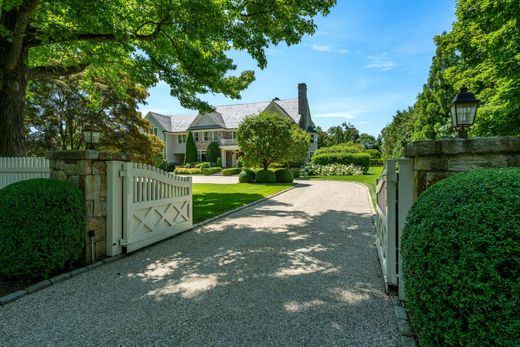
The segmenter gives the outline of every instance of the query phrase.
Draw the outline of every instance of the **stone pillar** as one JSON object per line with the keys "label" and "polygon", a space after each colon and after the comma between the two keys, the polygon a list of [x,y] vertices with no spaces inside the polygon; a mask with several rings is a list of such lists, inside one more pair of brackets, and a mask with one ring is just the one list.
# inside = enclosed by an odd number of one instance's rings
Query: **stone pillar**
{"label": "stone pillar", "polygon": [[46,155],[50,160],[51,178],[70,182],[78,187],[84,192],[87,215],[87,223],[85,233],[85,248],[84,261],[86,265],[92,262],[91,240],[89,235],[89,231],[94,230],[95,246],[95,256],[96,260],[106,257],[106,228],[107,206],[107,166],[105,162],[115,160],[124,161],[128,161],[127,154],[100,152],[92,150],[85,151],[58,151],[50,152]]}
{"label": "stone pillar", "polygon": [[511,136],[506,137],[471,138],[465,139],[454,138],[432,141],[419,141],[408,144],[405,149],[405,157],[414,158],[414,200],[426,189],[440,180],[458,173],[473,170],[488,168],[520,167],[520,138]]}

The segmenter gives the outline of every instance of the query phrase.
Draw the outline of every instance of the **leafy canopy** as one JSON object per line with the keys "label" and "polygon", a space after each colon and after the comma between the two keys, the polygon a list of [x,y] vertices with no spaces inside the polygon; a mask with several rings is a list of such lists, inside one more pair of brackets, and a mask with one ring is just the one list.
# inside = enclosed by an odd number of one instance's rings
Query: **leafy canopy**
{"label": "leafy canopy", "polygon": [[[399,156],[402,151],[402,143],[414,140],[437,139],[456,135],[452,126],[448,105],[464,84],[481,101],[474,124],[470,131],[471,136],[520,136],[520,105],[517,101],[520,97],[520,39],[520,27],[517,22],[520,17],[520,3],[515,0],[496,1],[492,0],[457,0],[456,19],[451,32],[442,34],[434,38],[437,47],[428,78],[416,102],[410,110],[398,112],[391,125],[383,130],[384,143],[383,148],[387,156]],[[406,113],[406,129],[398,129],[403,120],[403,113]]]}
{"label": "leafy canopy", "polygon": [[[266,0],[258,1],[219,0],[193,0],[189,1],[173,0],[111,0],[97,1],[63,0],[49,1],[23,0],[7,0],[0,2],[0,42],[10,49],[9,55],[12,65],[24,56],[18,51],[28,49],[29,80],[52,75],[66,74],[68,68],[89,68],[86,77],[99,74],[117,83],[120,71],[127,71],[133,80],[149,87],[162,80],[171,85],[171,94],[177,97],[183,106],[209,111],[209,105],[199,99],[196,95],[210,92],[221,93],[234,98],[254,80],[254,71],[245,71],[237,75],[230,75],[237,68],[227,54],[231,50],[244,51],[250,54],[262,69],[267,63],[265,48],[283,41],[290,45],[299,43],[304,34],[313,34],[316,27],[312,17],[327,14],[336,1],[311,0],[291,1]],[[12,23],[25,18],[26,25],[17,29]]]}
{"label": "leafy canopy", "polygon": [[59,150],[73,150],[85,148],[82,132],[83,127],[90,123],[96,124],[101,133],[98,149],[111,152],[126,152],[133,160],[153,164],[156,157],[161,155],[164,145],[158,137],[149,133],[150,125],[137,109],[138,103],[143,102],[148,95],[143,87],[132,84],[125,75],[120,77],[120,88],[123,88],[126,96],[122,97],[111,87],[105,79],[98,78],[91,84],[87,84],[86,88],[81,85],[81,75],[74,75],[59,79],[38,81],[30,84],[28,90],[28,104],[25,110],[25,117],[28,136],[28,152],[32,155],[44,155],[46,151]]}
{"label": "leafy canopy", "polygon": [[264,112],[260,114],[248,116],[240,125],[237,132],[237,142],[244,154],[244,160],[250,165],[260,165],[265,171],[272,162],[281,161],[286,157],[286,151],[292,144],[292,140],[291,136],[292,128],[296,126],[288,117],[274,112]]}

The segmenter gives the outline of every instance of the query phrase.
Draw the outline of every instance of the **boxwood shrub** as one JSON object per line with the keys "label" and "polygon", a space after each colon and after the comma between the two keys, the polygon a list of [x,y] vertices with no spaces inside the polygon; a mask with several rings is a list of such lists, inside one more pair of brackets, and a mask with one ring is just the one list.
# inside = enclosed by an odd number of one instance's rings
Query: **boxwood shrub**
{"label": "boxwood shrub", "polygon": [[204,168],[203,170],[203,174],[206,175],[212,175],[217,173],[221,171],[223,169],[219,167],[211,167],[209,168]]}
{"label": "boxwood shrub", "polygon": [[31,179],[12,184],[0,190],[0,280],[7,280],[28,279],[33,280],[46,278],[61,271],[68,270],[81,258],[84,248],[86,214],[83,193],[76,187],[69,183],[61,181],[48,179]]}
{"label": "boxwood shrub", "polygon": [[256,172],[256,182],[259,183],[275,183],[276,181],[276,176],[274,172],[270,170],[266,170],[262,169]]}
{"label": "boxwood shrub", "polygon": [[241,171],[239,175],[239,183],[249,183],[251,182],[250,177],[246,171]]}
{"label": "boxwood shrub", "polygon": [[174,174],[189,174],[187,175],[194,174],[200,174],[202,173],[202,169],[198,168],[190,168],[184,167],[186,168],[176,168],[174,172]]}
{"label": "boxwood shrub", "polygon": [[321,154],[315,154],[312,158],[312,163],[320,165],[339,164],[343,164],[347,165],[352,164],[361,167],[364,173],[368,171],[370,164],[370,155],[365,153],[323,153]]}
{"label": "boxwood shrub", "polygon": [[488,169],[459,174],[436,183],[421,195],[409,213],[402,237],[402,251],[407,301],[411,322],[416,329],[421,346],[519,346],[520,339],[520,168],[510,169]]}
{"label": "boxwood shrub", "polygon": [[276,181],[276,182],[281,183],[292,183],[294,179],[293,175],[291,171],[287,169],[279,169],[275,171]]}
{"label": "boxwood shrub", "polygon": [[256,174],[254,170],[246,168],[241,169],[244,171],[245,171],[249,178],[249,182],[254,182],[256,178]]}
{"label": "boxwood shrub", "polygon": [[223,175],[226,176],[238,175],[242,170],[241,168],[227,168],[222,170]]}

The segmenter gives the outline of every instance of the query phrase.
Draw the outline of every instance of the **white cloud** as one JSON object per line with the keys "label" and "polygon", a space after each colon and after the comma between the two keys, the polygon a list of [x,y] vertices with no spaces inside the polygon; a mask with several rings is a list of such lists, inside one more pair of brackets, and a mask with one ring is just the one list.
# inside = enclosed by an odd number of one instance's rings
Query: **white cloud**
{"label": "white cloud", "polygon": [[385,71],[389,70],[393,68],[397,65],[395,62],[388,58],[387,53],[382,53],[384,54],[376,55],[372,55],[367,57],[369,61],[369,63],[365,65],[365,68],[377,70],[381,71]]}
{"label": "white cloud", "polygon": [[308,44],[304,46],[311,48],[311,49],[315,51],[320,52],[329,52],[334,53],[347,54],[349,50],[345,49],[339,49],[334,47],[330,45],[316,44]]}

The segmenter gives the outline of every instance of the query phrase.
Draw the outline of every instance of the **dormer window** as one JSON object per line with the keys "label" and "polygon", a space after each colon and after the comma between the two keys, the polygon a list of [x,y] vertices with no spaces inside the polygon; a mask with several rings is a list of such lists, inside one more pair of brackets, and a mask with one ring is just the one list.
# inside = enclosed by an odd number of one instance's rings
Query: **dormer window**
{"label": "dormer window", "polygon": [[158,131],[157,127],[153,127],[153,129],[152,130],[154,135],[157,136],[158,135]]}

